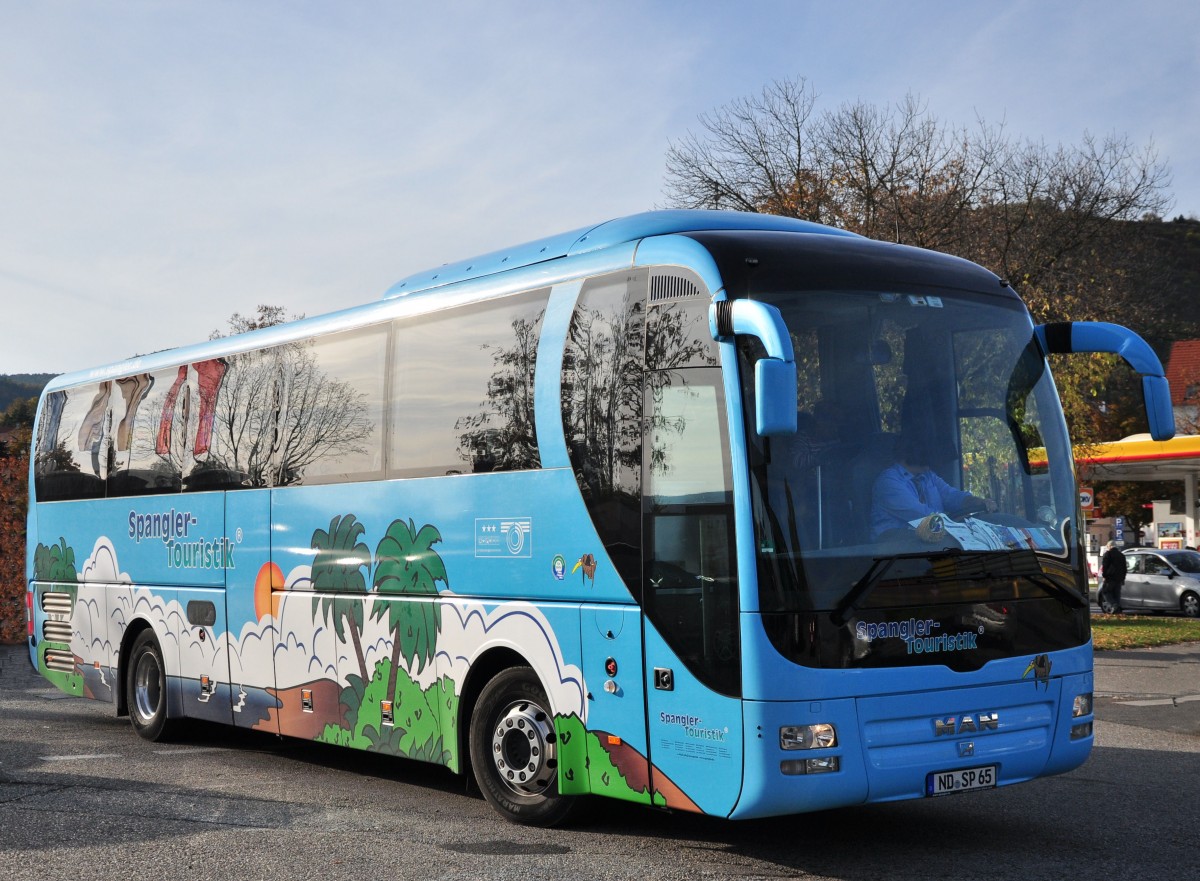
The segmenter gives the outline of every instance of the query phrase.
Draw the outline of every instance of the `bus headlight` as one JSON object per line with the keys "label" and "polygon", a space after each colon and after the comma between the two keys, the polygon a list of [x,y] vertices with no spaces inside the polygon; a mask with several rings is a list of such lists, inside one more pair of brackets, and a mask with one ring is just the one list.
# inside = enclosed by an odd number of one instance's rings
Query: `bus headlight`
{"label": "bus headlight", "polygon": [[1093,697],[1092,693],[1085,693],[1074,696],[1072,715],[1077,718],[1083,716],[1091,715],[1093,711]]}
{"label": "bus headlight", "polygon": [[794,726],[785,726],[780,728],[779,739],[781,749],[788,750],[823,749],[837,746],[837,739],[835,727],[829,723],[818,723],[810,725]]}

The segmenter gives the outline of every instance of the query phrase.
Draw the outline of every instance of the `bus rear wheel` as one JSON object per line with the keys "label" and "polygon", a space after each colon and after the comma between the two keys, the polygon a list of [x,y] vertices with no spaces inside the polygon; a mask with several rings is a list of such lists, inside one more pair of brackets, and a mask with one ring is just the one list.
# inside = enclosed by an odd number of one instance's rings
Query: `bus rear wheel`
{"label": "bus rear wheel", "polygon": [[558,792],[557,740],[546,694],[534,672],[529,667],[514,667],[499,673],[484,686],[471,719],[469,734],[470,755],[475,778],[486,800],[509,821],[545,827],[563,823],[574,806],[574,799]]}
{"label": "bus rear wheel", "polygon": [[134,730],[142,737],[151,741],[169,740],[176,726],[167,716],[167,687],[165,667],[161,650],[152,630],[146,629],[137,636],[132,645],[126,666],[125,687],[126,703]]}

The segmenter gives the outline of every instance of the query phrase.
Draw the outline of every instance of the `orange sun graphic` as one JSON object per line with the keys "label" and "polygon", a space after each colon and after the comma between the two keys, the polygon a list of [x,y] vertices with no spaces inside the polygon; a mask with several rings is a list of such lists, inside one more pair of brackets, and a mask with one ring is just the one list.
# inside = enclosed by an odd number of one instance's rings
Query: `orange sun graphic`
{"label": "orange sun graphic", "polygon": [[266,563],[260,569],[256,578],[254,591],[256,616],[260,620],[268,613],[278,618],[278,600],[274,593],[285,589],[285,582],[283,574],[279,566],[273,563]]}

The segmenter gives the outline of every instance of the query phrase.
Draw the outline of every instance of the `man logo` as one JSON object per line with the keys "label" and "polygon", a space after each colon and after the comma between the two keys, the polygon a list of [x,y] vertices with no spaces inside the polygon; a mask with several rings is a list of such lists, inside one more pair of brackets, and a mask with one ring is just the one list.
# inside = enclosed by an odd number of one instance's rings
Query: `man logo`
{"label": "man logo", "polygon": [[998,713],[992,713],[965,714],[961,716],[951,716],[933,719],[934,735],[939,736],[973,733],[998,730]]}

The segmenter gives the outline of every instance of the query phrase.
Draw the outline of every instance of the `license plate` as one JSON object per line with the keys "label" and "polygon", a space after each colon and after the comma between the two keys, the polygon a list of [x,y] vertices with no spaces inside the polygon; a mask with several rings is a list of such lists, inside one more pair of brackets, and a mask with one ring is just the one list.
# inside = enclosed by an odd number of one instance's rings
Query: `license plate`
{"label": "license plate", "polygon": [[937,796],[968,791],[995,788],[997,779],[997,765],[988,765],[979,767],[949,771],[937,772],[929,774],[926,781],[926,796]]}

